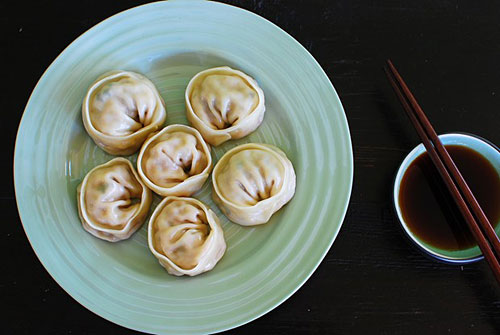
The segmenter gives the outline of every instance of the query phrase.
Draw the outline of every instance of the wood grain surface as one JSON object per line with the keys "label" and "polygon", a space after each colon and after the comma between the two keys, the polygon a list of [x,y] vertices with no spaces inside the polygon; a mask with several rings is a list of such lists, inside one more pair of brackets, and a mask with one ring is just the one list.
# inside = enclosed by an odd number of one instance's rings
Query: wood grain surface
{"label": "wood grain surface", "polygon": [[[238,334],[500,334],[500,290],[485,262],[461,266],[446,265],[426,258],[404,238],[392,208],[391,189],[396,170],[404,157],[419,141],[382,72],[383,61],[390,56],[439,133],[458,131],[474,133],[500,145],[500,2],[464,1],[337,1],[261,0],[227,2],[258,14],[278,25],[305,46],[324,68],[340,95],[350,125],[355,161],[354,185],[349,210],[340,234],[321,265],[301,289],[276,309],[256,320],[226,333]],[[33,1],[1,2],[0,9],[2,78],[0,82],[2,119],[0,123],[4,157],[0,193],[0,208],[4,216],[1,236],[2,274],[0,281],[3,334],[133,334],[133,332],[102,319],[77,303],[56,284],[37,259],[23,231],[16,207],[11,163],[18,124],[30,94],[41,75],[59,53],[80,34],[109,16],[145,2],[137,1],[57,1],[47,2]]]}

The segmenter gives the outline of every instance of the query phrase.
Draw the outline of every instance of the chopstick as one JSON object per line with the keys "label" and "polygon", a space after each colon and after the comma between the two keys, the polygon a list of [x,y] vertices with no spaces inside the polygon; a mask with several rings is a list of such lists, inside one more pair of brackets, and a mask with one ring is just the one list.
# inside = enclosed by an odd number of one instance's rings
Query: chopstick
{"label": "chopstick", "polygon": [[[426,149],[432,161],[446,185],[468,225],[472,233],[495,276],[500,284],[500,241],[493,228],[452,159],[440,140],[430,122],[400,75],[390,60],[387,60],[387,65],[384,69],[389,80],[395,92],[414,126]],[[471,213],[471,209],[475,216]]]}

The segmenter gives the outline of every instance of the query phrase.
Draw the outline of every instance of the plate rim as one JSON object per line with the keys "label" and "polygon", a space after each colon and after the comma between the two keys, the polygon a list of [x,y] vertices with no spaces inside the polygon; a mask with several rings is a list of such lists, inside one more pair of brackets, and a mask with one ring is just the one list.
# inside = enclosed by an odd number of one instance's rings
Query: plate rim
{"label": "plate rim", "polygon": [[[331,80],[322,67],[312,54],[300,43],[291,35],[276,24],[265,18],[249,10],[229,4],[208,0],[189,0],[189,2],[208,3],[215,6],[229,7],[233,10],[242,11],[258,20],[264,21],[279,32],[303,51],[318,70],[318,74],[322,75],[328,83],[330,89],[338,103],[348,139],[345,141],[346,145],[346,154],[349,159],[343,169],[348,170],[349,178],[347,182],[347,192],[345,201],[342,206],[342,211],[339,216],[340,220],[338,226],[330,238],[328,245],[322,252],[316,263],[308,273],[298,285],[286,295],[280,298],[268,308],[244,321],[218,328],[214,333],[218,333],[236,328],[247,324],[270,312],[287,300],[301,288],[317,269],[324,259],[326,255],[330,250],[340,231],[346,218],[346,214],[349,207],[352,194],[354,175],[354,157],[351,132],[342,101]],[[101,315],[85,305],[77,299],[75,292],[69,292],[51,272],[47,268],[34,246],[27,232],[20,207],[18,195],[18,183],[20,183],[16,178],[16,169],[19,152],[18,144],[22,128],[25,123],[26,113],[34,95],[40,84],[54,64],[58,62],[62,55],[78,41],[91,31],[96,30],[100,27],[116,17],[147,6],[168,5],[168,2],[173,3],[179,3],[182,1],[176,0],[169,1],[156,1],[136,6],[120,11],[104,19],[91,27],[79,35],[66,46],[52,61],[43,72],[33,89],[27,101],[20,120],[16,135],[14,149],[13,170],[14,190],[16,201],[16,205],[24,232],[33,251],[45,270],[49,275],[58,285],[65,292],[76,302],[95,315],[123,328],[146,333],[150,333],[149,331],[118,323],[106,316]]]}

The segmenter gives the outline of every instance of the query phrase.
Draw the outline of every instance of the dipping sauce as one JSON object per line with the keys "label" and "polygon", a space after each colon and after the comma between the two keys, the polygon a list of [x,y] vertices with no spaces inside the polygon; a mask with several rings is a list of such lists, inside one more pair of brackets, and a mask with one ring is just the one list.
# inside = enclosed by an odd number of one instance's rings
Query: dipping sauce
{"label": "dipping sauce", "polygon": [[[405,172],[400,185],[399,196],[399,202],[403,218],[410,229],[418,238],[438,248],[448,250],[458,250],[470,248],[476,245],[474,238],[453,199],[428,155],[425,151],[411,163]],[[458,145],[445,145],[447,150],[491,223],[495,226],[500,219],[500,178],[497,172],[490,162],[477,152],[467,147]]]}

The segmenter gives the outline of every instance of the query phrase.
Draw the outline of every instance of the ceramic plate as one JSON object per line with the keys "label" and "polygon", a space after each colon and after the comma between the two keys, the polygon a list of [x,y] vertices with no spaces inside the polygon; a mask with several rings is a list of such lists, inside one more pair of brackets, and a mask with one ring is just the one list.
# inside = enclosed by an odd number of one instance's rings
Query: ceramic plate
{"label": "ceramic plate", "polygon": [[[142,6],[118,14],[95,26],[76,40],[54,61],[41,78],[29,100],[19,128],[15,153],[15,184],[18,207],[26,233],[38,257],[52,277],[77,301],[100,316],[125,327],[151,333],[202,333],[226,330],[253,320],[280,304],[298,289],[314,271],[332,244],[341,226],[350,196],[353,172],[352,151],[347,121],[337,94],[321,67],[303,47],[281,29],[255,14],[225,4],[197,1],[169,1]],[[297,190],[294,198],[265,225],[251,228],[233,224],[224,217],[211,200],[211,184],[207,183],[195,197],[210,205],[221,219],[228,247],[225,255],[213,271],[191,278],[169,276],[147,249],[146,225],[129,240],[113,244],[95,238],[82,229],[77,213],[76,187],[91,168],[112,158],[94,144],[83,128],[80,109],[86,89],[101,73],[115,69],[133,70],[144,74],[155,83],[167,103],[167,124],[180,123],[187,124],[183,95],[189,79],[200,70],[219,65],[227,65],[245,71],[259,82],[265,93],[267,111],[263,122],[256,132],[240,140],[227,142],[211,151],[216,162],[231,147],[248,142],[268,143],[280,147],[293,162],[297,176]]]}

